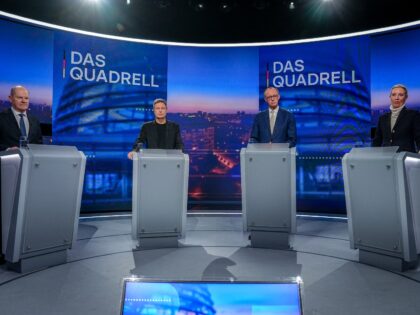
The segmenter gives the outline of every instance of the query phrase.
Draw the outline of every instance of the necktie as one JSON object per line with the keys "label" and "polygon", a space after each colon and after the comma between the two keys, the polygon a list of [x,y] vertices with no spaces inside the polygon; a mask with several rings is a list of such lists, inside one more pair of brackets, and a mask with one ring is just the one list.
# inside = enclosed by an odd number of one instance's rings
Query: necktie
{"label": "necktie", "polygon": [[26,127],[24,121],[24,115],[22,112],[20,115],[19,113],[20,119],[19,123],[21,134],[21,135],[27,137]]}
{"label": "necktie", "polygon": [[273,134],[275,123],[275,117],[273,109],[271,112],[270,110],[270,128],[271,134]]}

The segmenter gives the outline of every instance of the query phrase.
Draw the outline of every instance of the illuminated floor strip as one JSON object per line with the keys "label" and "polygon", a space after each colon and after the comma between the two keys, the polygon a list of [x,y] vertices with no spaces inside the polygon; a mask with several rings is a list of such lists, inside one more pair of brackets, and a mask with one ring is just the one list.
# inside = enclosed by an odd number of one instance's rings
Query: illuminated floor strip
{"label": "illuminated floor strip", "polygon": [[[105,215],[85,216],[79,217],[79,221],[86,221],[94,219],[111,219],[126,218],[130,218],[133,216],[130,214],[113,214],[109,215],[103,214]],[[310,218],[314,219],[335,220],[347,222],[349,218],[340,216],[326,215],[320,215],[300,214],[295,215],[299,218]],[[194,212],[192,213],[188,213],[187,216],[201,215],[218,216],[218,215],[225,216],[242,216],[242,212]]]}

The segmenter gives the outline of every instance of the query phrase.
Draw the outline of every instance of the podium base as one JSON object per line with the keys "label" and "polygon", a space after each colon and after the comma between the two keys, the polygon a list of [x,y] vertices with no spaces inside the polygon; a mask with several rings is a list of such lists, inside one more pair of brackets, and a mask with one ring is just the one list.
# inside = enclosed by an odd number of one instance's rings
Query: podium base
{"label": "podium base", "polygon": [[7,261],[7,268],[14,271],[21,273],[27,273],[47,268],[48,267],[59,265],[67,262],[67,250],[62,250],[56,252],[25,258],[21,259],[19,262],[13,263]]}
{"label": "podium base", "polygon": [[362,263],[380,268],[382,269],[400,272],[415,268],[418,264],[418,260],[410,262],[405,261],[401,258],[386,255],[372,252],[359,249],[359,262]]}
{"label": "podium base", "polygon": [[289,238],[289,233],[284,232],[262,231],[250,231],[251,243],[251,247],[259,248],[278,249],[290,249]]}
{"label": "podium base", "polygon": [[145,249],[149,249],[170,248],[175,248],[179,247],[178,240],[178,236],[166,236],[164,237],[140,237],[139,240],[139,244],[138,249],[142,250]]}

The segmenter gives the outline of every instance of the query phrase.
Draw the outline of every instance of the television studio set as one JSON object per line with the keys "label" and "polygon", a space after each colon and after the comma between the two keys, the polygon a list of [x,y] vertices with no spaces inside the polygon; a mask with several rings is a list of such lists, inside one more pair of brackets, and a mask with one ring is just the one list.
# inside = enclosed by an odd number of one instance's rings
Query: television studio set
{"label": "television studio set", "polygon": [[81,0],[0,1],[0,315],[63,315],[108,314],[131,315],[354,315],[419,315],[420,311],[420,15],[416,1],[362,0]]}

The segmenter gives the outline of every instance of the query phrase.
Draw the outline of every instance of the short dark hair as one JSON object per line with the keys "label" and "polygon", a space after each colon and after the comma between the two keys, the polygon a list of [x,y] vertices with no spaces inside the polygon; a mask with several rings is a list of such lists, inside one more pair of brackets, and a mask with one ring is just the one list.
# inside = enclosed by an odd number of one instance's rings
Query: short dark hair
{"label": "short dark hair", "polygon": [[167,104],[165,99],[159,98],[157,99],[155,99],[153,103],[153,110],[155,106],[157,103],[164,103],[166,108],[167,108]]}

